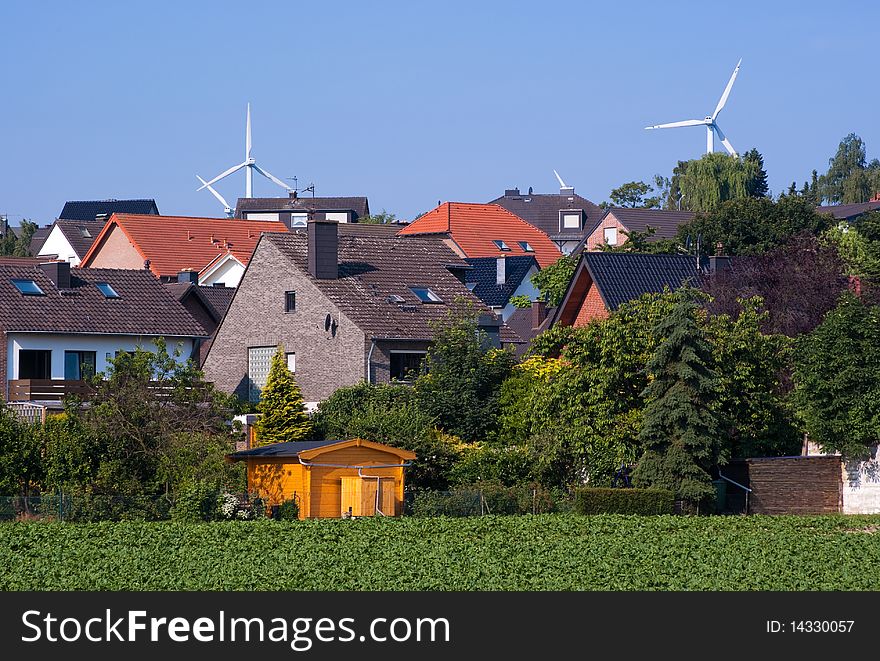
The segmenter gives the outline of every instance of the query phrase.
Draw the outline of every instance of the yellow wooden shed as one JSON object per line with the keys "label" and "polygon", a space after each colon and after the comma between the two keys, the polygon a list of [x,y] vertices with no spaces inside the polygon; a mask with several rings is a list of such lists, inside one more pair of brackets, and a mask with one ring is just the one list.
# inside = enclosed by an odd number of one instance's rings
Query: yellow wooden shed
{"label": "yellow wooden shed", "polygon": [[296,497],[300,507],[300,518],[337,518],[345,516],[401,516],[403,509],[404,470],[417,456],[412,452],[361,439],[276,443],[226,455],[229,461],[247,461],[248,492],[259,494],[270,507]]}

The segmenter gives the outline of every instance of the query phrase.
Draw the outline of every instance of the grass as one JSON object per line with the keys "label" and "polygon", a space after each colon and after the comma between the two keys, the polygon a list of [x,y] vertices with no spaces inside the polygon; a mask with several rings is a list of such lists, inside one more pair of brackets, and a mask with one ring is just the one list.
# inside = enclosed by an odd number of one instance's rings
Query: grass
{"label": "grass", "polygon": [[33,522],[0,524],[0,590],[626,590],[880,590],[880,516],[771,517],[672,517],[541,515],[458,519],[422,518],[280,522],[275,521],[192,524],[130,522],[87,524]]}

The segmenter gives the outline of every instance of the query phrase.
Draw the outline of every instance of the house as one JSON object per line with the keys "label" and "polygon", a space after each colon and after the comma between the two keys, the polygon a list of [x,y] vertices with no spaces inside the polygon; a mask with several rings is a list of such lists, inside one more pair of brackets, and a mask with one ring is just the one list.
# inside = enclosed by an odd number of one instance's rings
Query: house
{"label": "house", "polygon": [[246,461],[248,491],[259,495],[271,506],[294,498],[299,502],[299,518],[333,518],[381,515],[398,516],[403,513],[404,470],[417,456],[412,452],[360,439],[276,443],[226,455],[229,461]]}
{"label": "house", "polygon": [[486,257],[468,258],[463,260],[472,267],[466,272],[465,279],[466,284],[476,296],[504,320],[508,319],[516,309],[509,299],[515,296],[527,296],[530,301],[536,300],[541,293],[531,282],[531,276],[539,271],[538,263],[533,255],[520,255],[508,256],[503,254],[497,257]]}
{"label": "house", "polygon": [[[666,289],[675,290],[686,284],[698,285],[703,271],[694,256],[684,255],[624,253],[618,252],[583,252],[562,302],[554,313],[551,325],[582,326],[595,319],[605,318],[622,304],[635,299],[647,293],[660,293]],[[710,258],[713,270],[719,261],[728,258]]]}
{"label": "house", "polygon": [[528,350],[531,343],[535,338],[550,327],[556,308],[548,307],[544,301],[538,300],[533,300],[530,307],[524,308],[518,308],[504,321],[508,328],[520,338],[521,344],[515,346],[515,350],[518,357],[522,358]]}
{"label": "house", "polygon": [[291,193],[288,198],[239,198],[236,205],[235,218],[262,221],[279,221],[290,227],[305,227],[309,218],[335,220],[341,223],[356,223],[359,219],[370,215],[368,197],[301,197],[296,193]]}
{"label": "house", "polygon": [[868,212],[880,210],[880,194],[878,194],[870,201],[861,203],[821,206],[817,207],[816,211],[821,214],[829,214],[838,220],[852,221],[856,219],[860,216]]}
{"label": "house", "polygon": [[226,313],[234,295],[236,289],[219,284],[208,286],[198,284],[198,274],[194,271],[184,271],[179,274],[176,282],[166,284],[167,288],[184,307],[202,326],[210,336],[208,340],[200,343],[197,365],[201,366],[210,348],[216,330]]}
{"label": "house", "polygon": [[106,222],[114,213],[121,214],[153,215],[158,217],[159,213],[155,200],[151,199],[130,199],[126,200],[109,199],[93,201],[67,201],[57,219],[80,221],[96,221]]}
{"label": "house", "polygon": [[655,231],[650,240],[673,239],[677,236],[679,227],[693,220],[696,214],[691,211],[682,211],[636,208],[611,208],[591,230],[586,237],[584,246],[587,251],[597,251],[602,245],[617,246],[626,242],[628,238],[626,233],[647,232],[651,227]]}
{"label": "house", "polygon": [[3,386],[0,392],[7,401],[60,400],[67,393],[82,393],[83,378],[107,370],[110,359],[122,351],[131,351],[138,347],[150,349],[157,338],[165,338],[170,352],[179,346],[179,360],[187,360],[197,352],[199,341],[207,337],[207,332],[158,280],[147,270],[91,269],[72,269],[67,261],[36,263],[26,259],[22,265],[0,263],[0,374]]}
{"label": "house", "polygon": [[484,204],[447,202],[426,213],[398,231],[398,235],[407,237],[430,235],[442,237],[446,242],[460,257],[470,258],[525,255],[535,257],[541,269],[561,258],[561,252],[545,233],[507,210],[495,204]]}
{"label": "house", "polygon": [[36,254],[40,257],[64,260],[68,262],[73,266],[78,266],[105,225],[105,221],[101,220],[86,221],[68,220],[59,219],[50,227],[48,235],[44,238]]}
{"label": "house", "polygon": [[605,213],[599,206],[575,193],[573,187],[562,187],[558,194],[533,194],[530,187],[527,194],[521,194],[518,188],[505,190],[504,195],[489,202],[504,208],[548,235],[562,253],[567,254],[572,252],[602,217]]}
{"label": "house", "polygon": [[268,376],[269,362],[279,344],[284,346],[289,368],[294,371],[305,401],[311,405],[330,396],[337,388],[365,381],[373,384],[408,379],[410,372],[418,367],[435,334],[434,325],[444,320],[463,301],[483,312],[481,323],[496,345],[520,341],[464,286],[464,271],[471,268],[437,237],[414,237],[347,235],[336,221],[312,220],[306,230],[263,234],[203,365],[206,377],[221,389],[256,402]]}
{"label": "house", "polygon": [[264,222],[256,221],[245,223],[235,219],[217,218],[157,216],[126,214],[113,214],[98,235],[82,260],[81,266],[91,268],[149,269],[155,276],[165,281],[175,281],[181,271],[194,270],[200,273],[199,283],[208,285],[219,284],[236,287],[262,232],[287,232],[287,227],[282,222]]}

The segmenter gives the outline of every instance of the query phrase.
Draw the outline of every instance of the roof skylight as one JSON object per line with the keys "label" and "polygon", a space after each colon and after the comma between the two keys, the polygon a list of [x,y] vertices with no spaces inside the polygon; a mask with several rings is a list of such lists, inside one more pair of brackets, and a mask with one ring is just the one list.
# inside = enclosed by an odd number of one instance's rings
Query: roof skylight
{"label": "roof skylight", "polygon": [[410,287],[410,289],[422,303],[443,303],[442,299],[430,289],[428,288]]}
{"label": "roof skylight", "polygon": [[99,290],[105,297],[109,299],[114,298],[122,298],[116,291],[109,283],[103,282],[99,282],[95,284]]}
{"label": "roof skylight", "polygon": [[519,241],[518,243],[521,249],[526,252],[534,252],[534,248],[526,241]]}
{"label": "roof skylight", "polygon": [[493,242],[497,248],[498,248],[503,251],[508,251],[512,249],[502,240],[493,240]]}
{"label": "roof skylight", "polygon": [[45,294],[39,286],[34,280],[18,279],[11,279],[12,283],[18,290],[21,294],[25,295],[40,296]]}

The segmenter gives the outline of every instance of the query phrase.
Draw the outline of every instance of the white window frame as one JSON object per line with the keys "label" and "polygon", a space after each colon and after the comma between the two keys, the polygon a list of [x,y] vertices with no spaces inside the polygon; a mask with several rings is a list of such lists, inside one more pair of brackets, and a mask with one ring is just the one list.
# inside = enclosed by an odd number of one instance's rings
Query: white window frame
{"label": "white window frame", "polygon": [[[580,230],[582,225],[582,212],[563,212],[561,220],[561,230],[572,229]],[[569,224],[569,219],[576,219],[575,224]]]}
{"label": "white window frame", "polygon": [[603,239],[606,245],[616,246],[618,243],[619,235],[617,227],[604,227],[603,230]]}
{"label": "white window frame", "polygon": [[296,352],[286,352],[285,356],[288,369],[291,373],[296,373]]}

